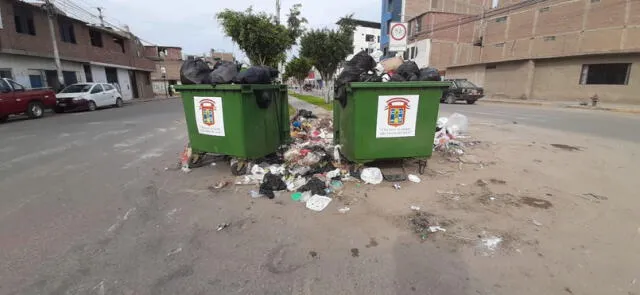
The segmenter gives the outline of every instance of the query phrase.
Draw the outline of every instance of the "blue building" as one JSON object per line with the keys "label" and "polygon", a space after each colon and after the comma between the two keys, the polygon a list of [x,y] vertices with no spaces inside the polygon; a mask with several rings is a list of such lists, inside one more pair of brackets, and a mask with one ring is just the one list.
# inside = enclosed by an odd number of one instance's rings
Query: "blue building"
{"label": "blue building", "polygon": [[399,22],[402,18],[403,0],[382,0],[381,19],[381,35],[380,42],[381,50],[383,51],[385,56],[389,55],[388,49],[389,45],[389,30],[391,22]]}

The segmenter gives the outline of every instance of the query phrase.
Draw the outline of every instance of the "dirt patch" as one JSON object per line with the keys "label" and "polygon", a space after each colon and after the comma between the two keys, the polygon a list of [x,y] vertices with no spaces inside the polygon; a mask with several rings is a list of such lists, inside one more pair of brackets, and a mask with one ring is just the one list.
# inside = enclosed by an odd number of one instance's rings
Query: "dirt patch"
{"label": "dirt patch", "polygon": [[357,248],[353,248],[349,251],[351,252],[351,256],[354,257],[359,257],[359,249]]}
{"label": "dirt patch", "polygon": [[531,197],[522,197],[521,199],[521,203],[532,207],[544,209],[548,209],[552,207],[554,205],[549,201],[545,200]]}
{"label": "dirt patch", "polygon": [[567,145],[565,144],[551,144],[551,146],[556,148],[568,151],[580,151],[583,149],[580,147]]}
{"label": "dirt patch", "polygon": [[375,238],[371,237],[373,238],[370,238],[370,242],[364,247],[369,248],[378,246],[378,243]]}

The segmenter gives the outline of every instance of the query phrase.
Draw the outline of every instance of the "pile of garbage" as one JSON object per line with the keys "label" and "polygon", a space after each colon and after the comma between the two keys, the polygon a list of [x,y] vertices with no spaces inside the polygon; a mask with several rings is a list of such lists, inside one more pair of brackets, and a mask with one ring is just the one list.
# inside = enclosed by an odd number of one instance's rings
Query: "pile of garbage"
{"label": "pile of garbage", "polygon": [[394,57],[383,60],[379,63],[365,51],[361,51],[355,55],[350,59],[348,59],[343,70],[336,80],[334,97],[342,103],[346,103],[346,87],[349,82],[393,82],[416,81],[441,81],[440,75],[437,69],[429,67],[420,69],[414,61],[405,61],[400,57]]}
{"label": "pile of garbage", "polygon": [[240,64],[228,61],[218,61],[214,66],[202,59],[192,59],[184,62],[180,69],[181,81],[183,85],[202,84],[209,84],[213,85],[224,84],[271,84],[278,75],[278,70],[267,66],[253,66],[249,68],[245,68]]}
{"label": "pile of garbage", "polygon": [[441,117],[437,120],[436,127],[436,132],[434,138],[433,150],[435,151],[442,152],[445,156],[458,157],[463,156],[465,152],[464,148],[479,143],[478,141],[465,142],[461,141],[470,137],[467,135],[469,123],[467,117],[458,113],[454,113],[448,117]]}

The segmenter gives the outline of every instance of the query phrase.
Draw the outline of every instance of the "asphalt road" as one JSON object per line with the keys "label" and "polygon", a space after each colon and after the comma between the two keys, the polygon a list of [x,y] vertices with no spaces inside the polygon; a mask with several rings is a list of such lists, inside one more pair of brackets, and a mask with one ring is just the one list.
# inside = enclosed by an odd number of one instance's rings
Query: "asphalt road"
{"label": "asphalt road", "polygon": [[[286,277],[264,276],[251,263],[269,253],[267,267],[271,274],[287,273],[290,267],[281,263],[291,235],[296,226],[254,229],[249,236],[239,236],[227,243],[209,239],[211,227],[216,228],[216,216],[230,214],[217,205],[215,210],[202,205],[209,201],[195,198],[209,193],[192,187],[203,187],[202,183],[192,183],[197,176],[208,180],[208,175],[195,171],[188,175],[166,168],[175,167],[179,152],[187,141],[182,106],[177,99],[131,105],[123,108],[49,116],[39,120],[15,120],[0,126],[0,281],[0,294],[231,294],[231,290],[240,294],[303,294],[308,281],[296,281],[302,291],[292,291]],[[442,105],[442,113],[460,112],[470,117],[471,121],[498,120],[636,142],[640,141],[640,133],[632,131],[640,125],[639,117],[599,112],[482,104],[473,105]],[[380,280],[381,273],[371,272],[354,261],[338,271],[360,273],[365,284]],[[401,253],[420,254],[424,250],[403,245],[396,252],[379,255],[400,255],[420,273],[422,265]],[[204,227],[195,225],[187,211],[211,210],[212,219]],[[334,258],[324,262],[329,273],[342,262]],[[373,295],[385,291],[372,284]],[[413,275],[398,273],[397,281]],[[343,279],[337,275],[334,279],[345,287]],[[249,224],[244,218],[240,223],[244,229]],[[271,292],[255,293],[246,290],[267,290]],[[324,279],[324,284],[331,285],[333,279]],[[433,255],[436,264],[441,254]]]}

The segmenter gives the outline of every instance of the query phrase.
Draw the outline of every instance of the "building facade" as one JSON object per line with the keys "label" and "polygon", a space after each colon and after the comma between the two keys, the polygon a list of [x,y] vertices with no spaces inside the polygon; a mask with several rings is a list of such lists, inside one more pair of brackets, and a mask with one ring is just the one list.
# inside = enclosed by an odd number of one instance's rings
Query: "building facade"
{"label": "building facade", "polygon": [[154,68],[153,61],[143,57],[144,48],[139,39],[129,32],[120,31],[106,27],[90,25],[61,13],[55,16],[54,26],[63,74],[63,85],[59,81],[53,56],[53,46],[50,33],[47,14],[42,7],[16,0],[0,0],[0,76],[12,78],[25,86],[34,88],[47,87],[58,89],[65,85],[81,82],[93,82],[114,83],[118,85],[125,99],[153,97],[150,78],[150,73]]}
{"label": "building facade", "polygon": [[151,78],[153,91],[156,96],[170,96],[169,86],[181,84],[180,81],[180,69],[184,61],[183,62],[182,48],[173,46],[145,46],[145,56],[155,62],[155,69],[151,74]]}
{"label": "building facade", "polygon": [[[380,42],[381,36],[380,23],[362,20],[352,19],[351,21],[355,23],[356,26],[353,35],[353,54],[359,53],[364,50],[369,53],[373,53],[375,51],[380,50]],[[343,18],[336,23],[340,25],[343,20]]]}
{"label": "building facade", "polygon": [[382,0],[380,34],[381,32],[380,43],[380,49],[384,54],[385,57],[393,54],[388,50],[390,41],[389,36],[389,32],[390,26],[392,22],[399,22],[403,20],[403,18],[405,7],[405,0]]}
{"label": "building facade", "polygon": [[[428,28],[414,35],[415,42],[430,42],[427,64],[445,70],[447,78],[465,78],[484,87],[486,94],[491,97],[518,99],[532,99],[566,101],[587,101],[596,94],[602,102],[640,103],[640,44],[640,3],[632,0],[530,0],[526,1],[504,0],[489,8],[477,13],[449,16],[444,20],[432,20],[432,25],[427,22]],[[412,0],[406,0],[409,8]],[[411,18],[416,21],[420,16]]]}

